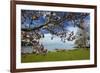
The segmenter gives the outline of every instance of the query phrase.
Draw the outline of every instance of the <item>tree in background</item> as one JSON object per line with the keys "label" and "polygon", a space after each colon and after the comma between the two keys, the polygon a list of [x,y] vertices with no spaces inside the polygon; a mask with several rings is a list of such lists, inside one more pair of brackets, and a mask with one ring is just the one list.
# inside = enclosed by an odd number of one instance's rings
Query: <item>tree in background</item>
{"label": "tree in background", "polygon": [[84,30],[83,30],[79,28],[77,32],[77,38],[75,42],[76,46],[76,47],[81,48],[90,48],[90,33],[89,29],[90,31],[88,22],[85,22],[84,18],[83,20],[84,22],[81,23],[82,26],[84,26]]}

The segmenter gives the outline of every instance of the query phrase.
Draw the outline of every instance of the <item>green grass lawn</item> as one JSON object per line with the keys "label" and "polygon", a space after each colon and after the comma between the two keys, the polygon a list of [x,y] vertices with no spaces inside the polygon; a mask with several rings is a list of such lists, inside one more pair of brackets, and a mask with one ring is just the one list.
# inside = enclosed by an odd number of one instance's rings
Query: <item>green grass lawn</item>
{"label": "green grass lawn", "polygon": [[40,55],[30,54],[22,55],[21,57],[21,61],[22,63],[35,62],[40,62],[53,61],[66,61],[71,60],[69,61],[74,60],[85,60],[90,59],[90,50],[88,49],[76,49],[74,50],[63,51],[57,52],[50,51],[46,54],[48,55],[43,56],[45,55]]}

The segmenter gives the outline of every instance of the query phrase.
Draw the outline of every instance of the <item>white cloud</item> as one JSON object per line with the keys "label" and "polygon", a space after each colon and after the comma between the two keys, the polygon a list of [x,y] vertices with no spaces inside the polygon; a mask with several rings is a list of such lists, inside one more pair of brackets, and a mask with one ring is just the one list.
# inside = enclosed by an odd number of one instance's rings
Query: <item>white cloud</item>
{"label": "white cloud", "polygon": [[39,41],[44,45],[44,47],[51,50],[52,49],[59,48],[70,49],[71,47],[71,50],[73,46],[74,48],[74,41],[66,41],[64,44],[59,37],[55,36],[53,40],[51,40],[52,35],[50,34],[45,34],[45,38],[43,38]]}

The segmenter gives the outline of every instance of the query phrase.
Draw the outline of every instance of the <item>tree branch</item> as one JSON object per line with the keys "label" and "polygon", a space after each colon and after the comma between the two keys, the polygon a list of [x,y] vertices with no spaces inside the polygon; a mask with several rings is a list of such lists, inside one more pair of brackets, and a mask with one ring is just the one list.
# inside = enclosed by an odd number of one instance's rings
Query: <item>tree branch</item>
{"label": "tree branch", "polygon": [[38,30],[38,29],[48,25],[50,22],[51,21],[47,22],[46,24],[38,26],[39,27],[35,27],[31,29],[29,28],[23,28],[20,30],[25,31],[31,31]]}

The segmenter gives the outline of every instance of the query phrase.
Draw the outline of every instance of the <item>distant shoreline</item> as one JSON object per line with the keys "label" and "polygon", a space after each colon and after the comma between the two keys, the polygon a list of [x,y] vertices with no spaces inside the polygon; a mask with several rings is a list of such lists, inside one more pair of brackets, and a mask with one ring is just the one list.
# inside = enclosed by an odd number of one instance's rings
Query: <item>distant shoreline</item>
{"label": "distant shoreline", "polygon": [[[32,53],[33,49],[32,50],[32,46],[22,46],[21,48],[21,52],[24,53]],[[55,48],[51,49],[45,48],[49,50],[47,51],[55,51],[55,49],[61,49],[70,50],[77,49],[75,48]]]}

